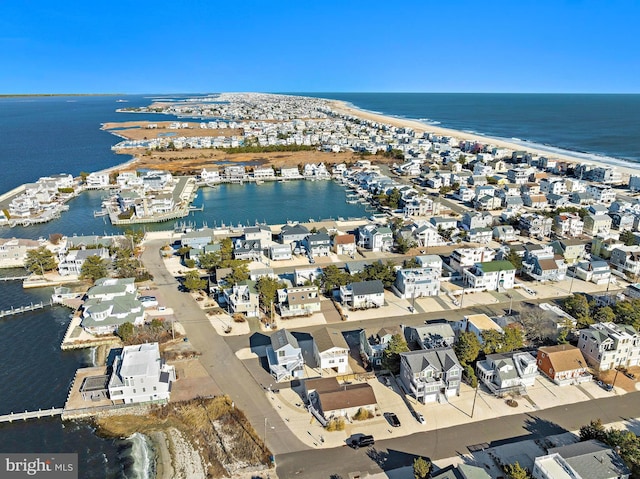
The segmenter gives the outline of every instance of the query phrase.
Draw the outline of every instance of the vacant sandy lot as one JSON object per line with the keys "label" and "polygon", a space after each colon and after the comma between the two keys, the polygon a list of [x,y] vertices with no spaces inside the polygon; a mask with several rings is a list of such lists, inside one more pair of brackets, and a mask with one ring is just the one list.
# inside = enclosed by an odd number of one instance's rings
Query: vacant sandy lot
{"label": "vacant sandy lot", "polygon": [[[200,128],[200,123],[188,122],[188,128],[170,129],[169,124],[175,122],[163,121],[159,122],[141,121],[130,121],[132,122],[111,123],[107,123],[103,125],[102,129],[118,135],[130,140],[142,140],[163,137],[213,137],[224,136],[229,137],[242,135],[242,129],[218,129]],[[146,128],[150,124],[157,125],[157,128]]]}

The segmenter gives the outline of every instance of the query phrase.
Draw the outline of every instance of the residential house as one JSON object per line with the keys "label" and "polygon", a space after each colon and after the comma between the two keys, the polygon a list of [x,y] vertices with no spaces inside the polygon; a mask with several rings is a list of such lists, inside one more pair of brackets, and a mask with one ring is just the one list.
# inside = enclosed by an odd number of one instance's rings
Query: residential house
{"label": "residential house", "polygon": [[557,235],[568,237],[574,237],[582,235],[584,227],[584,223],[579,215],[574,213],[562,213],[555,216],[554,223],[554,230]]}
{"label": "residential house", "polygon": [[583,232],[591,236],[602,235],[606,235],[610,232],[612,224],[612,218],[607,214],[597,214],[589,213],[583,218],[584,224]]}
{"label": "residential house", "polygon": [[24,263],[28,251],[36,249],[40,247],[42,243],[38,241],[26,239],[19,239],[15,238],[9,239],[0,238],[0,268],[5,268],[24,267]]}
{"label": "residential house", "polygon": [[461,224],[467,230],[478,228],[485,228],[493,226],[493,217],[490,213],[486,212],[466,212],[463,216]]}
{"label": "residential house", "polygon": [[245,280],[229,288],[223,290],[224,301],[228,307],[230,314],[243,314],[248,317],[259,317],[259,296],[255,286],[255,281]]}
{"label": "residential house", "polygon": [[573,239],[561,239],[552,242],[551,245],[555,253],[561,255],[568,264],[573,264],[587,255],[586,246],[587,243],[583,240]]}
{"label": "residential house", "polygon": [[406,299],[427,296],[435,296],[439,295],[440,289],[440,281],[441,269],[426,267],[419,268],[401,269],[397,271],[395,283],[394,284],[395,290],[399,297]]}
{"label": "residential house", "polygon": [[479,380],[492,392],[496,395],[501,397],[508,394],[526,394],[526,387],[533,386],[538,373],[536,360],[529,352],[513,352],[509,353],[499,353],[487,355],[485,359],[476,363],[476,373]]}
{"label": "residential house", "polygon": [[440,348],[453,346],[455,338],[455,334],[451,325],[446,321],[434,321],[432,322],[427,322],[423,325],[412,327],[406,327],[404,332],[408,342],[417,344],[422,350]]}
{"label": "residential house", "polygon": [[181,245],[186,247],[193,248],[202,248],[206,245],[212,243],[214,238],[214,231],[211,229],[202,229],[204,230],[190,231],[182,235],[181,241]]}
{"label": "residential house", "polygon": [[356,242],[355,235],[351,234],[342,234],[334,236],[333,241],[333,250],[335,254],[342,255],[346,255],[354,257],[356,252]]}
{"label": "residential house", "polygon": [[260,261],[262,254],[261,240],[244,240],[240,238],[233,239],[233,255],[234,259],[241,260]]}
{"label": "residential house", "polygon": [[270,372],[277,382],[289,379],[296,379],[304,377],[304,361],[302,351],[296,339],[285,329],[280,329],[273,333],[270,338],[270,344],[266,349],[267,358]]}
{"label": "residential house", "polygon": [[560,386],[590,381],[592,377],[588,372],[588,365],[579,348],[568,344],[558,344],[560,345],[540,347],[537,352],[537,359],[538,369],[551,380]]}
{"label": "residential house", "polygon": [[203,182],[207,184],[213,184],[220,183],[221,179],[220,172],[217,170],[207,170],[206,168],[201,171],[200,177]]}
{"label": "residential house", "polygon": [[62,257],[62,258],[58,265],[58,271],[61,276],[76,275],[81,275],[82,267],[89,256],[95,256],[104,261],[108,260],[110,258],[108,249],[104,248],[98,248],[96,249],[90,249],[72,250]]}
{"label": "residential house", "polygon": [[631,477],[631,472],[618,453],[608,446],[596,440],[588,440],[554,448],[550,448],[547,455],[535,458],[532,474],[533,479],[627,479]]}
{"label": "residential house", "polygon": [[467,464],[459,464],[458,466],[450,465],[435,472],[431,472],[430,477],[432,479],[491,479],[491,476],[481,467],[474,466]]}
{"label": "residential house", "polygon": [[591,254],[598,257],[606,260],[611,258],[612,251],[617,248],[625,246],[623,242],[616,238],[610,237],[605,238],[597,237],[593,237],[591,243]]}
{"label": "residential house", "polygon": [[302,245],[305,246],[307,252],[311,257],[322,256],[328,256],[331,250],[331,240],[328,234],[323,232],[319,232],[317,233],[308,235],[302,242]]}
{"label": "residential house", "polygon": [[590,204],[594,202],[594,200],[592,196],[584,191],[574,191],[569,196],[571,203],[581,206],[585,206]]}
{"label": "residential house", "polygon": [[519,228],[522,233],[532,237],[542,238],[550,235],[552,227],[553,221],[552,219],[544,216],[533,213],[523,214],[519,219]]}
{"label": "residential house", "polygon": [[317,286],[298,286],[281,289],[277,291],[279,311],[282,318],[302,316],[308,316],[321,310],[321,304]]}
{"label": "residential house", "polygon": [[467,240],[472,243],[487,244],[492,240],[493,230],[487,227],[488,228],[474,228],[470,229],[468,233]]}
{"label": "residential house", "polygon": [[340,287],[340,293],[341,301],[352,309],[368,309],[374,307],[380,307],[384,305],[384,284],[379,280],[369,280],[371,281],[356,282]]}
{"label": "residential house", "polygon": [[606,261],[593,260],[589,261],[579,261],[575,269],[575,275],[580,279],[600,285],[609,283],[611,276],[610,266]]}
{"label": "residential house", "polygon": [[402,335],[402,329],[398,326],[392,326],[379,329],[361,329],[359,333],[360,354],[365,366],[368,364],[375,368],[380,368],[384,350],[388,347],[389,343],[394,335]]}
{"label": "residential house", "polygon": [[512,168],[507,170],[507,177],[510,183],[521,185],[527,183],[532,170],[528,168]]}
{"label": "residential house", "polygon": [[429,222],[439,230],[443,230],[444,231],[457,228],[457,219],[449,217],[430,217]]}
{"label": "residential house", "polygon": [[317,366],[321,371],[328,370],[332,370],[336,373],[341,374],[345,374],[350,370],[348,362],[349,356],[349,347],[341,331],[333,328],[323,328],[313,334],[313,351]]}
{"label": "residential house", "polygon": [[386,226],[382,226],[375,224],[370,224],[359,227],[357,231],[358,246],[365,249],[373,251],[390,251],[393,246],[393,234],[390,228]]}
{"label": "residential house", "polygon": [[611,267],[620,272],[633,277],[640,275],[640,246],[620,246],[615,248],[611,251],[610,262]]}
{"label": "residential house", "polygon": [[288,260],[292,259],[292,250],[291,245],[287,243],[288,244],[274,244],[269,247],[269,256],[272,260],[277,261],[284,260]]}
{"label": "residential house", "polygon": [[309,379],[304,381],[305,395],[309,403],[309,410],[321,424],[326,425],[329,419],[342,418],[350,421],[362,410],[366,410],[373,416],[376,412],[377,400],[372,387],[368,383],[340,384],[334,376],[327,378]]}
{"label": "residential house", "polygon": [[138,326],[142,325],[144,321],[144,308],[142,304],[137,298],[137,293],[133,278],[116,279],[110,278],[103,278],[96,281],[94,286],[86,292],[86,298],[82,307],[82,327],[91,334],[112,334],[123,324],[128,322]]}
{"label": "residential house", "polygon": [[455,270],[459,272],[466,268],[472,267],[477,263],[494,261],[496,254],[495,250],[487,247],[479,247],[475,248],[458,248],[453,251],[449,257],[449,265]]}
{"label": "residential house", "polygon": [[108,187],[110,183],[109,174],[105,173],[92,172],[86,177],[85,181],[85,185],[87,189],[96,189]]}
{"label": "residential house", "polygon": [[483,331],[492,330],[496,331],[501,334],[505,333],[502,328],[486,314],[480,313],[481,314],[476,314],[464,316],[463,319],[452,323],[452,326],[456,333],[465,332],[470,332],[474,334],[480,342],[483,345],[482,333]]}
{"label": "residential house", "polygon": [[259,180],[265,180],[263,179],[273,180],[275,177],[275,170],[271,167],[254,167],[253,171],[253,175],[254,179]]}
{"label": "residential house", "polygon": [[446,347],[419,351],[405,352],[400,354],[400,380],[406,392],[422,403],[435,402],[444,402],[448,398],[459,394],[462,372],[462,368],[452,348]]}
{"label": "residential house", "polygon": [[281,243],[285,244],[289,244],[293,243],[298,244],[300,243],[310,234],[308,229],[302,225],[296,224],[293,225],[287,224],[282,227],[281,232],[279,236]]}
{"label": "residential house", "polygon": [[516,233],[514,227],[510,225],[500,225],[493,228],[492,234],[494,240],[501,242],[509,242],[516,241]]}
{"label": "residential house", "polygon": [[612,227],[617,230],[621,232],[626,231],[632,231],[637,228],[635,228],[634,224],[636,221],[637,216],[631,213],[613,212],[615,213],[609,213],[609,215],[612,219]]}
{"label": "residential house", "polygon": [[263,243],[267,243],[272,241],[272,232],[270,226],[266,225],[257,225],[255,226],[245,227],[243,231],[243,235],[245,240],[253,241],[258,240]]}
{"label": "residential house", "polygon": [[546,196],[542,194],[535,194],[523,193],[522,197],[524,205],[530,208],[535,209],[544,209],[548,207],[548,201]]}
{"label": "residential house", "polygon": [[463,280],[466,286],[477,291],[495,291],[511,289],[514,287],[516,269],[509,261],[503,260],[498,261],[476,263],[473,267],[462,270]]}
{"label": "residential house", "polygon": [[176,380],[175,368],[166,364],[161,358],[158,343],[146,343],[138,345],[125,346],[120,354],[115,357],[112,369],[112,373],[108,383],[109,396],[112,401],[117,402],[121,401],[126,404],[157,402],[166,402],[170,399],[171,386]]}
{"label": "residential house", "polygon": [[619,367],[630,367],[640,365],[640,335],[631,325],[617,324],[610,322],[591,324],[588,329],[580,330],[579,334],[578,347],[590,365],[600,371],[610,370]]}
{"label": "residential house", "polygon": [[588,184],[586,188],[586,193],[590,194],[594,199],[597,203],[607,205],[611,204],[612,202],[616,200],[616,192],[611,186],[602,184]]}

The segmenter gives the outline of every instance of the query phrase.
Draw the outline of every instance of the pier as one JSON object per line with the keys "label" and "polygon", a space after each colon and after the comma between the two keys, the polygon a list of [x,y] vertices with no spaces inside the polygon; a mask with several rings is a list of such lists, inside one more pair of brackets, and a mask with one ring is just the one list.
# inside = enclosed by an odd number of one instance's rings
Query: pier
{"label": "pier", "polygon": [[16,308],[11,306],[11,309],[7,310],[0,311],[0,318],[11,316],[41,309],[43,309],[48,306],[50,306],[53,304],[50,300],[49,302],[32,303],[29,305],[23,306]]}
{"label": "pier", "polygon": [[28,276],[30,275],[23,275],[21,276],[14,276],[0,277],[0,281],[14,281],[25,280],[30,277]]}
{"label": "pier", "polygon": [[12,422],[18,420],[38,419],[46,417],[51,417],[58,416],[63,414],[64,410],[63,408],[54,408],[44,410],[40,409],[36,411],[26,411],[19,413],[12,413],[4,415],[0,415],[0,423]]}

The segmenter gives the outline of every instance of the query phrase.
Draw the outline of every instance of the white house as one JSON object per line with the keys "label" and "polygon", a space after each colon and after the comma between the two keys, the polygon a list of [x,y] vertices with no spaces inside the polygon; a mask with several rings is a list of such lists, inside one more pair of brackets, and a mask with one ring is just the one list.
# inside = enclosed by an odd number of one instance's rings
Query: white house
{"label": "white house", "polygon": [[349,370],[348,360],[349,356],[349,347],[340,330],[329,328],[323,328],[313,334],[313,346],[314,356],[317,365],[322,371],[327,370],[332,370],[336,373],[341,374],[347,373]]}
{"label": "white house", "polygon": [[340,286],[340,293],[341,301],[352,309],[368,309],[374,307],[380,307],[384,305],[384,284],[379,280],[366,281],[351,283],[345,286]]}
{"label": "white house", "polygon": [[478,379],[496,395],[501,396],[512,393],[526,394],[526,387],[533,386],[538,375],[538,371],[536,359],[529,352],[513,352],[511,353],[500,353],[487,355],[484,361],[477,361],[476,370]]}
{"label": "white house", "polygon": [[172,382],[176,381],[175,368],[164,363],[160,356],[158,343],[147,343],[139,345],[125,346],[120,355],[116,356],[113,365],[113,370],[108,385],[109,396],[112,401],[122,401],[126,404],[156,402],[165,402],[169,400]]}
{"label": "white house", "polygon": [[448,347],[435,349],[405,352],[400,354],[401,361],[400,366],[400,379],[405,389],[417,400],[423,403],[439,401],[444,401],[449,397],[459,395],[462,372],[462,368],[452,348]]}
{"label": "white house", "polygon": [[580,330],[579,335],[578,346],[588,363],[593,367],[601,371],[609,370],[618,367],[630,367],[640,365],[640,335],[631,325],[617,324],[610,322],[591,324],[588,329]]}
{"label": "white house", "polygon": [[58,265],[58,271],[61,276],[74,275],[80,275],[81,273],[82,267],[89,256],[96,256],[102,260],[105,261],[109,259],[109,250],[105,248],[98,248],[96,249],[89,249],[71,250],[63,257]]}
{"label": "white house", "polygon": [[477,263],[472,267],[462,271],[463,279],[465,285],[477,291],[494,291],[512,289],[515,283],[515,275],[516,269],[508,260]]}
{"label": "white house", "polygon": [[142,304],[137,298],[137,293],[133,278],[116,279],[104,278],[96,281],[95,285],[87,292],[85,301],[82,307],[82,327],[91,334],[110,334],[116,331],[119,326],[127,322],[137,325],[142,325],[144,321],[144,308]]}
{"label": "white house", "polygon": [[304,361],[301,349],[296,339],[285,329],[280,329],[271,335],[271,345],[266,347],[267,359],[271,373],[277,381],[288,379],[300,378],[304,376]]}
{"label": "white house", "polygon": [[399,297],[404,298],[414,298],[426,296],[437,296],[440,291],[440,280],[441,270],[434,268],[424,267],[420,268],[401,269],[397,271],[396,278],[394,285],[396,291]]}

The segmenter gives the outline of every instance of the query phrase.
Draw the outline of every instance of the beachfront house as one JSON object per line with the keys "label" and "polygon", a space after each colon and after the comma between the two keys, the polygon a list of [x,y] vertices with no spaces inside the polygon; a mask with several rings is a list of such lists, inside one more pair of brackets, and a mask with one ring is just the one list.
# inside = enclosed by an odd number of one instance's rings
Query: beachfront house
{"label": "beachfront house", "polygon": [[146,343],[138,345],[125,346],[120,354],[116,356],[113,365],[113,371],[108,383],[109,398],[113,401],[128,404],[136,403],[167,402],[170,396],[172,382],[176,381],[175,367],[167,365],[161,358],[158,343]]}

